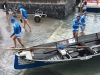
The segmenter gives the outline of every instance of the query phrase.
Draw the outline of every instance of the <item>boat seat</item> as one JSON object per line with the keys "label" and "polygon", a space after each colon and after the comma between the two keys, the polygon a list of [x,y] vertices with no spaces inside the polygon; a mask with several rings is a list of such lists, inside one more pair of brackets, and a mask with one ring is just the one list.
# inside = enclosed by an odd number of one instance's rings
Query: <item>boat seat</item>
{"label": "boat seat", "polygon": [[32,57],[31,52],[29,51],[21,51],[23,52],[19,53],[18,57],[19,55],[19,57],[23,56],[27,57],[25,59],[29,60],[33,60]]}
{"label": "boat seat", "polygon": [[[93,51],[89,46],[88,48],[85,49],[88,50],[91,54],[95,54],[97,52]],[[88,46],[82,42],[80,44],[83,46]]]}
{"label": "boat seat", "polygon": [[21,58],[28,60],[33,60],[32,57],[32,55],[30,51],[23,51],[16,54],[16,55]]}
{"label": "boat seat", "polygon": [[76,57],[80,54],[78,52],[74,52],[69,55],[72,57]]}
{"label": "boat seat", "polygon": [[32,55],[30,51],[25,51],[26,53],[26,58],[25,59],[29,60],[33,60],[32,57]]}

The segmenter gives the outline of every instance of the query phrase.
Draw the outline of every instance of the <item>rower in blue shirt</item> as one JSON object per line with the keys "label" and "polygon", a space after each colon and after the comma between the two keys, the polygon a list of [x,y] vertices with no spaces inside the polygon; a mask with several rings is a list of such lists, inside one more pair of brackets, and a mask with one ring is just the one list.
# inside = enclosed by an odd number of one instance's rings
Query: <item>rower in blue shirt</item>
{"label": "rower in blue shirt", "polygon": [[10,18],[11,22],[13,25],[13,27],[14,31],[10,37],[12,38],[13,37],[14,44],[14,48],[16,48],[16,38],[18,41],[22,46],[23,48],[24,46],[24,45],[21,38],[21,27],[17,21],[16,22],[15,18]]}
{"label": "rower in blue shirt", "polygon": [[21,21],[23,17],[24,19],[24,24],[23,28],[25,28],[26,23],[27,24],[31,32],[31,27],[29,23],[27,17],[28,19],[28,15],[25,9],[21,7],[23,6],[19,5],[18,7],[20,10],[20,19]]}
{"label": "rower in blue shirt", "polygon": [[81,21],[80,20],[81,16],[79,15],[77,15],[76,19],[73,20],[72,24],[73,28],[72,26],[73,30],[73,37],[77,37],[78,36],[79,26],[81,25]]}
{"label": "rower in blue shirt", "polygon": [[81,32],[79,33],[84,34],[86,34],[84,32],[86,24],[85,25],[86,21],[87,12],[86,10],[83,14],[82,18],[81,16],[81,21],[82,25],[81,28]]}
{"label": "rower in blue shirt", "polygon": [[82,8],[82,12],[86,11],[87,7],[87,1],[83,1]]}

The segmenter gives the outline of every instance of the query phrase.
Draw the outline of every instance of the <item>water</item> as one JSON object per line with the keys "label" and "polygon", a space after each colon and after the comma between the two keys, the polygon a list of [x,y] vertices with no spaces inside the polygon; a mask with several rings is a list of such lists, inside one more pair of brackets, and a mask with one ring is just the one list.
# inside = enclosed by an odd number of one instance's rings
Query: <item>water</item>
{"label": "water", "polygon": [[[24,73],[19,75],[100,75],[100,57],[96,57],[94,58],[89,60],[81,61],[72,61],[64,63],[52,65],[43,67],[36,68],[25,70],[27,71],[23,72]],[[73,17],[74,19],[77,14],[77,12],[72,12],[65,20],[61,20],[61,24],[62,23],[59,28],[55,31],[47,41],[48,42],[58,41],[61,40],[69,38],[73,37],[72,36],[72,23]],[[98,32],[100,32],[100,13],[88,12],[87,20],[86,24],[86,28],[85,33],[86,35]],[[83,35],[78,35],[81,36]]]}

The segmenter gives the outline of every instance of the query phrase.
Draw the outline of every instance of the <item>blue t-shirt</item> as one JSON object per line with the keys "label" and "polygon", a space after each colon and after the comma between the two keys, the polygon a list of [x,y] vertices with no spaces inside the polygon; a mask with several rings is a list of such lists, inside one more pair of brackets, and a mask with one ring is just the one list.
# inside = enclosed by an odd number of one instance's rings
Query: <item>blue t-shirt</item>
{"label": "blue t-shirt", "polygon": [[20,8],[20,12],[22,13],[23,17],[28,17],[28,15],[25,9],[24,8]]}
{"label": "blue t-shirt", "polygon": [[86,20],[86,16],[84,14],[81,18],[81,21],[82,25],[85,25]]}
{"label": "blue t-shirt", "polygon": [[87,9],[87,5],[84,5],[82,9],[85,10]]}
{"label": "blue t-shirt", "polygon": [[11,36],[13,36],[13,35],[21,33],[21,27],[19,23],[15,21],[13,25],[14,32],[13,33]]}
{"label": "blue t-shirt", "polygon": [[81,21],[79,20],[74,19],[72,23],[73,27],[73,29],[77,30],[79,27],[80,24],[81,26]]}

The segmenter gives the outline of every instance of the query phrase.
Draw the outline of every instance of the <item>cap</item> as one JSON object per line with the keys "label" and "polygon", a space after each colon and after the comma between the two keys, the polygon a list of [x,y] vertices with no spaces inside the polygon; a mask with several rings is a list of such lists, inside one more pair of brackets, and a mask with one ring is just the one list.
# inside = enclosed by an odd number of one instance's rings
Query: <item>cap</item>
{"label": "cap", "polygon": [[82,14],[87,14],[87,11],[86,11]]}
{"label": "cap", "polygon": [[17,21],[15,19],[15,18],[14,19],[13,17],[9,19],[13,22]]}
{"label": "cap", "polygon": [[77,15],[76,18],[81,18],[81,16],[79,15]]}
{"label": "cap", "polygon": [[18,8],[22,8],[22,6],[20,5],[18,5]]}

